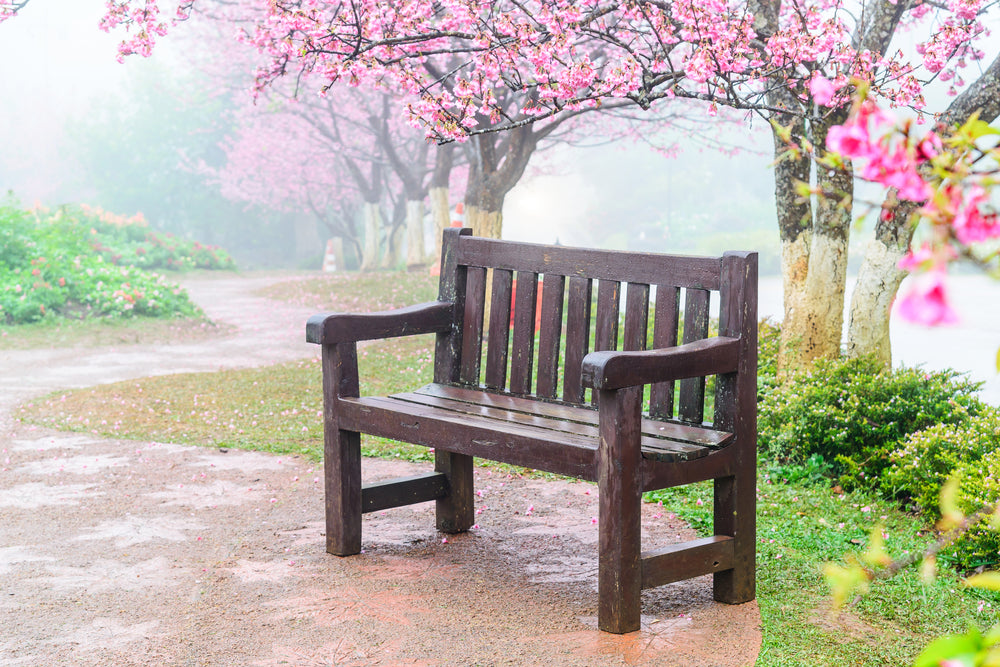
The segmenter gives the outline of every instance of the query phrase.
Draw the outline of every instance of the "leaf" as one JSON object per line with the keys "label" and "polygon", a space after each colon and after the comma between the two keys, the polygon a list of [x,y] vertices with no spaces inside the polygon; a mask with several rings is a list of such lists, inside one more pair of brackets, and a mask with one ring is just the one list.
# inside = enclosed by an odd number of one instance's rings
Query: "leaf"
{"label": "leaf", "polygon": [[996,591],[1000,591],[1000,572],[996,571],[989,571],[971,576],[965,579],[964,583],[966,586],[979,588]]}
{"label": "leaf", "polygon": [[936,574],[936,559],[934,555],[929,555],[922,560],[920,565],[919,572],[921,579],[924,583],[929,584],[934,581]]}
{"label": "leaf", "polygon": [[969,133],[973,140],[978,139],[984,136],[1000,134],[1000,130],[994,128],[984,121],[977,118],[970,121],[967,125]]}
{"label": "leaf", "polygon": [[924,651],[919,655],[914,663],[914,667],[938,667],[942,664],[947,664],[951,667],[976,667],[976,656],[984,648],[982,634],[975,628],[971,628],[965,635],[949,635],[939,638],[928,645]]}
{"label": "leaf", "polygon": [[958,507],[957,498],[961,479],[959,474],[952,474],[942,488],[940,496],[941,514],[941,519],[938,523],[938,529],[944,531],[949,530],[959,525],[964,518],[963,514]]}
{"label": "leaf", "polygon": [[872,567],[887,567],[892,561],[885,548],[885,544],[882,532],[882,525],[874,527],[869,538],[869,544],[867,549],[863,555],[863,559],[865,563]]}
{"label": "leaf", "polygon": [[868,592],[869,575],[859,564],[855,563],[846,566],[836,563],[826,563],[823,568],[824,577],[831,589],[833,600],[834,608],[838,609],[844,606],[847,600],[855,594],[863,594]]}

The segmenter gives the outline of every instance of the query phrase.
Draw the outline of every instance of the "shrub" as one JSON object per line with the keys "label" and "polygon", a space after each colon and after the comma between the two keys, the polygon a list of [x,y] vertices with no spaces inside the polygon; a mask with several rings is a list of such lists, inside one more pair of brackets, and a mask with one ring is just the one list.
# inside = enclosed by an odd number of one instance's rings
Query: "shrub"
{"label": "shrub", "polygon": [[930,372],[913,368],[886,369],[872,358],[821,360],[812,371],[795,374],[769,392],[759,406],[759,445],[763,459],[782,464],[802,464],[811,456],[818,455],[830,463],[843,488],[874,487],[883,471],[890,465],[890,455],[909,434],[938,423],[954,424],[982,409],[982,403],[973,395],[980,385],[951,370]]}
{"label": "shrub", "polygon": [[24,211],[9,202],[0,202],[0,324],[30,323],[51,316],[82,318],[89,316],[128,317],[139,315],[163,317],[197,315],[198,310],[179,286],[168,282],[161,276],[147,272],[136,266],[116,266],[93,252],[92,237],[97,232],[70,209],[62,209],[50,215]]}
{"label": "shrub", "polygon": [[989,406],[983,408],[981,414],[953,424],[938,424],[910,435],[890,457],[891,465],[886,471],[880,483],[883,492],[888,496],[912,500],[920,510],[934,518],[940,517],[939,500],[941,488],[952,473],[961,467],[967,469],[981,467],[983,457],[1000,448],[1000,409]]}

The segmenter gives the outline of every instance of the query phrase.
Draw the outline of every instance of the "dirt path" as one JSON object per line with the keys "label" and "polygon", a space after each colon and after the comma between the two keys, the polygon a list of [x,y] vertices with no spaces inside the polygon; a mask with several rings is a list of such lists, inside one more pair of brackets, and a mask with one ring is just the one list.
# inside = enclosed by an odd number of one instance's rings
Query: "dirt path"
{"label": "dirt path", "polygon": [[[235,451],[227,452],[152,442],[119,441],[21,426],[10,417],[12,406],[47,392],[157,374],[257,365],[314,355],[315,347],[303,343],[306,312],[252,296],[269,277],[190,281],[189,292],[214,320],[239,327],[228,339],[186,344],[68,350],[0,351],[0,628],[0,666],[96,665],[748,665],[754,662],[761,641],[756,603],[732,607],[712,602],[709,577],[644,592],[642,631],[618,637],[596,631],[596,487],[582,483],[517,479],[479,470],[479,529],[446,539],[433,528],[433,505],[418,505],[365,517],[364,554],[343,560],[323,553],[320,470],[302,459]],[[643,525],[648,544],[663,544],[691,537],[689,529],[661,507],[646,506]],[[412,474],[417,465],[366,459],[366,476],[373,478]]]}

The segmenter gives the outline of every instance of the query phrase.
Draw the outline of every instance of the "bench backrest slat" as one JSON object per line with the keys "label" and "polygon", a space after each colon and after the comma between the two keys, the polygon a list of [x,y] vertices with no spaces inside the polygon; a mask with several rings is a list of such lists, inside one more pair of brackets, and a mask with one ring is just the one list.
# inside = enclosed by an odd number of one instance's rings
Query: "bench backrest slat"
{"label": "bench backrest slat", "polygon": [[[456,331],[461,356],[460,367],[449,383],[482,386],[486,389],[518,395],[530,395],[582,405],[595,400],[581,384],[582,360],[589,352],[603,350],[640,350],[671,347],[709,337],[711,291],[721,297],[720,327],[733,336],[748,337],[747,313],[756,312],[756,292],[745,307],[740,300],[747,296],[746,275],[755,260],[747,253],[728,253],[724,257],[704,258],[570,248],[498,241],[446,233],[448,251],[443,271],[452,260],[454,276],[447,281],[442,273],[443,291],[462,290]],[[705,378],[694,378],[652,385],[648,395],[650,417],[701,423],[705,415]],[[723,421],[736,419],[731,409],[736,390],[733,378],[717,379],[716,406],[729,401],[715,417]],[[681,305],[683,299],[683,336],[679,336]],[[652,338],[647,334],[652,316]]]}
{"label": "bench backrest slat", "polygon": [[[678,337],[679,307],[679,298],[680,288],[670,285],[661,284],[656,286],[652,350],[677,346]],[[667,418],[673,417],[675,385],[674,381],[652,384],[650,391],[650,415],[654,417]]]}
{"label": "bench backrest slat", "polygon": [[559,352],[562,332],[563,312],[565,297],[565,277],[557,274],[546,274],[543,280],[541,311],[539,326],[539,343],[536,394],[541,397],[553,399],[557,397],[559,373]]}
{"label": "bench backrest slat", "polygon": [[467,271],[466,301],[463,322],[462,352],[461,357],[460,381],[469,384],[478,384],[480,376],[485,305],[486,269],[481,267],[469,267]]}
{"label": "bench backrest slat", "polygon": [[571,403],[580,404],[585,400],[585,392],[582,383],[582,361],[589,351],[590,339],[590,322],[592,298],[592,281],[578,276],[573,276],[568,279],[569,285],[567,303],[566,341],[563,392],[563,400]]}
{"label": "bench backrest slat", "polygon": [[512,272],[508,270],[493,270],[490,312],[489,335],[487,351],[487,364],[485,376],[485,385],[491,389],[503,389],[506,384],[508,355],[509,328],[511,308],[511,298],[513,278]]}
{"label": "bench backrest slat", "polygon": [[626,302],[623,339],[623,349],[629,351],[639,351],[647,349],[647,335],[650,287],[647,283],[628,283],[626,294]]}
{"label": "bench backrest slat", "polygon": [[530,271],[542,274],[553,273],[566,276],[577,276],[591,279],[660,284],[716,290],[720,287],[719,258],[657,255],[634,252],[584,249],[530,244],[475,237],[463,238],[458,250],[458,264],[469,266],[481,266],[519,271]]}
{"label": "bench backrest slat", "polygon": [[517,275],[513,325],[510,377],[510,392],[517,394],[529,394],[531,387],[534,352],[534,342],[538,281],[538,273],[519,271]]}
{"label": "bench backrest slat", "polygon": [[[704,290],[687,288],[685,292],[685,299],[683,343],[689,343],[708,337],[710,292]],[[678,416],[680,420],[699,423],[703,420],[705,381],[703,377],[685,379],[680,381]]]}

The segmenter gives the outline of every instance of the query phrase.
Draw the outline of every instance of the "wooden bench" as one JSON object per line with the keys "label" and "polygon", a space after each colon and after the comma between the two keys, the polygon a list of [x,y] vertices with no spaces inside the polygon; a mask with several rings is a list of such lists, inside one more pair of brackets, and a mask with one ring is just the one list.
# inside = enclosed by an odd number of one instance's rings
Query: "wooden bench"
{"label": "wooden bench", "polygon": [[[715,259],[525,244],[473,237],[468,229],[445,230],[438,301],[382,313],[314,315],[307,324],[307,340],[322,345],[325,436],[326,550],[342,556],[360,553],[362,513],[436,499],[437,528],[448,533],[465,531],[474,524],[473,457],[479,457],[598,482],[599,494],[599,628],[617,634],[640,629],[640,590],[712,572],[715,600],[738,604],[755,598],[756,340],[757,254],[732,252]],[[714,536],[647,552],[640,552],[641,492],[714,479]],[[385,397],[360,397],[356,341],[435,332],[434,383]],[[360,432],[435,448],[434,473],[362,486]],[[706,377],[715,375],[713,423],[704,423]],[[718,292],[718,336],[709,337],[710,292]],[[652,341],[647,340],[651,287],[655,287]],[[484,322],[487,282],[492,283],[488,322]],[[683,336],[678,340],[681,289],[683,293]],[[541,310],[536,350],[536,306]],[[619,325],[624,300],[624,326]]]}

